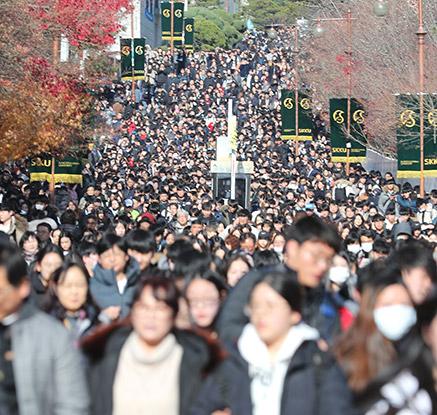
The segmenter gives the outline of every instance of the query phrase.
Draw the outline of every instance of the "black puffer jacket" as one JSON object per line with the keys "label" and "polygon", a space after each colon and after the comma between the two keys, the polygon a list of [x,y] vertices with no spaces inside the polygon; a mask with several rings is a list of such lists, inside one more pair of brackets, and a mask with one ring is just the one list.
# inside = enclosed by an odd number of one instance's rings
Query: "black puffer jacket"
{"label": "black puffer jacket", "polygon": [[[354,413],[351,395],[341,371],[332,357],[320,351],[315,341],[306,341],[298,349],[292,358],[287,370],[282,393],[280,415],[350,415]],[[237,348],[238,347],[228,348],[230,355],[206,381],[200,392],[199,397],[193,406],[190,415],[209,415],[215,411],[229,408],[232,414],[245,415],[252,415],[251,386],[248,363],[242,357]]]}

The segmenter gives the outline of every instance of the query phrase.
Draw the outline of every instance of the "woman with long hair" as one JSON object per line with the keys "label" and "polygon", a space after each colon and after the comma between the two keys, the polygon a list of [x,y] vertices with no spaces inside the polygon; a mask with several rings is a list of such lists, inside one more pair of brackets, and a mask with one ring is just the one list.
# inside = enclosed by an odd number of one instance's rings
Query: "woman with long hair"
{"label": "woman with long hair", "polygon": [[39,248],[40,243],[39,239],[35,233],[30,231],[26,231],[20,239],[19,246],[22,251],[23,256],[28,266],[29,266],[35,261]]}
{"label": "woman with long hair", "polygon": [[79,263],[67,262],[62,267],[55,271],[50,281],[46,301],[42,308],[46,312],[62,322],[65,327],[72,333],[74,340],[77,340],[88,333],[101,322],[109,323],[110,319],[103,313],[99,314],[98,308],[95,304],[90,294],[89,287],[89,276],[85,267]]}
{"label": "woman with long hair", "polygon": [[64,261],[64,256],[60,248],[55,245],[50,244],[38,251],[30,271],[30,278],[32,290],[31,295],[39,307],[43,305],[50,281],[54,272],[62,266]]}
{"label": "woman with long hair", "polygon": [[[404,410],[411,414],[430,415],[436,413],[435,394],[432,384],[432,375],[422,362],[423,343],[415,330],[416,312],[407,289],[402,283],[400,270],[386,263],[386,269],[366,282],[361,294],[360,309],[353,325],[339,340],[333,349],[347,377],[349,386],[355,394],[361,413],[376,415],[389,413],[396,414]],[[397,389],[401,390],[400,394],[389,392]]]}
{"label": "woman with long hair", "polygon": [[208,271],[205,273],[196,275],[186,283],[184,295],[188,305],[189,315],[192,325],[193,330],[215,337],[217,337],[215,330],[215,324],[222,304],[226,297],[227,289],[227,285],[220,275],[212,271]]}

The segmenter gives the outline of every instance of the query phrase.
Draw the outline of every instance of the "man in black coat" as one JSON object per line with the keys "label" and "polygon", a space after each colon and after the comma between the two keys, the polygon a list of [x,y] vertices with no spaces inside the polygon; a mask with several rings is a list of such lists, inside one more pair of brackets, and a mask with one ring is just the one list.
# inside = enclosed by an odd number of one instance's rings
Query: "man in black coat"
{"label": "man in black coat", "polygon": [[[341,241],[336,231],[332,226],[325,223],[315,216],[306,216],[285,230],[286,241],[284,257],[284,264],[276,265],[271,271],[286,272],[291,278],[295,279],[304,287],[306,296],[303,312],[303,318],[309,325],[318,329],[322,337],[328,338],[333,333],[326,333],[325,320],[319,309],[324,297],[324,290],[321,283],[326,273],[330,268],[333,257],[340,249]],[[218,330],[220,338],[227,342],[232,342],[239,337],[244,326],[248,321],[244,308],[248,302],[251,290],[265,274],[268,269],[253,270],[243,277],[227,298],[218,322]]]}

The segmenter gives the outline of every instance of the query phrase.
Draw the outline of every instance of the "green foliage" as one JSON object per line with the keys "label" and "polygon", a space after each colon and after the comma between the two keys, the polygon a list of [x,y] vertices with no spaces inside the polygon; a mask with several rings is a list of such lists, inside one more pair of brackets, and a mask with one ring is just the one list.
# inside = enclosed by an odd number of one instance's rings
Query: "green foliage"
{"label": "green foliage", "polygon": [[218,47],[223,48],[232,48],[242,37],[242,33],[245,29],[244,21],[239,17],[234,15],[230,15],[220,8],[193,7],[188,10],[187,17],[195,17],[195,44],[197,48],[208,50]]}
{"label": "green foliage", "polygon": [[252,19],[254,23],[257,27],[263,27],[275,24],[293,24],[296,18],[301,15],[304,7],[303,3],[289,0],[249,0],[247,5],[244,9],[244,14]]}
{"label": "green foliage", "polygon": [[211,51],[218,47],[221,48],[225,48],[227,45],[227,41],[226,37],[224,33],[214,22],[199,16],[195,21],[195,45],[199,47],[204,50]]}
{"label": "green foliage", "polygon": [[218,7],[220,4],[220,0],[196,0],[196,6],[199,7]]}

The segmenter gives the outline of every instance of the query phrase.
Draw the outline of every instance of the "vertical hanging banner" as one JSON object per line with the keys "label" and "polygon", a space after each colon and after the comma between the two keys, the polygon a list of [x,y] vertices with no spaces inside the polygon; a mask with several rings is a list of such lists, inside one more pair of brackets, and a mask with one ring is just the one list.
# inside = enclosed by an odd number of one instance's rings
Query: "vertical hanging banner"
{"label": "vertical hanging banner", "polygon": [[132,60],[132,43],[130,38],[128,39],[120,39],[121,64],[121,80],[131,80],[133,75]]}
{"label": "vertical hanging banner", "polygon": [[[55,159],[55,183],[77,183],[82,184],[82,164],[80,160],[68,157],[61,160]],[[48,156],[43,156],[39,157],[31,158],[29,169],[30,175],[30,181],[45,181],[50,182],[51,176],[52,158]]]}
{"label": "vertical hanging banner", "polygon": [[[397,143],[398,167],[397,178],[420,178],[420,121],[419,100],[417,95],[402,94],[396,96],[397,112],[398,121],[397,126]],[[424,177],[437,177],[437,96],[426,94],[424,100]]]}
{"label": "vertical hanging banner", "polygon": [[[184,2],[178,2],[174,1],[172,6],[171,2],[161,2],[161,22],[162,40],[173,41],[174,46],[178,46],[182,45],[183,38],[184,24]],[[173,17],[172,14],[172,8],[173,10]],[[173,28],[171,27],[173,22]]]}
{"label": "vertical hanging banner", "polygon": [[182,46],[184,29],[184,6],[185,8],[184,2],[174,2],[173,7],[174,18],[173,19],[173,35],[174,47],[178,47]]}
{"label": "vertical hanging banner", "polygon": [[145,38],[135,38],[133,40],[134,62],[134,80],[140,80],[144,79],[145,75]]}
{"label": "vertical hanging banner", "polygon": [[[281,108],[282,130],[282,140],[296,140],[296,122],[295,99],[295,90],[281,90]],[[312,113],[311,102],[309,98],[306,94],[299,92],[298,98],[299,102],[298,117],[298,125],[299,133],[297,137],[299,141],[303,141],[312,140],[312,128],[313,124],[312,119]]]}
{"label": "vertical hanging banner", "polygon": [[187,18],[185,19],[184,20],[184,45],[187,50],[193,50],[194,46],[194,18]]}
{"label": "vertical hanging banner", "polygon": [[[347,137],[347,98],[332,98],[330,101],[330,118],[331,158],[332,162],[361,162],[365,161],[366,155],[366,144],[367,142],[364,130],[365,119],[366,115],[362,104],[355,99],[351,99],[351,107],[350,138]],[[351,144],[349,159],[347,156],[347,149],[346,145],[349,140]]]}
{"label": "vertical hanging banner", "polygon": [[162,40],[170,40],[171,38],[171,3],[169,2],[161,2],[161,22]]}
{"label": "vertical hanging banner", "polygon": [[429,177],[437,177],[437,94],[428,94],[425,98],[425,155],[424,162],[425,174]]}
{"label": "vertical hanging banner", "polygon": [[144,79],[145,75],[145,38],[138,38],[132,39],[120,39],[121,55],[121,80],[139,80]]}

